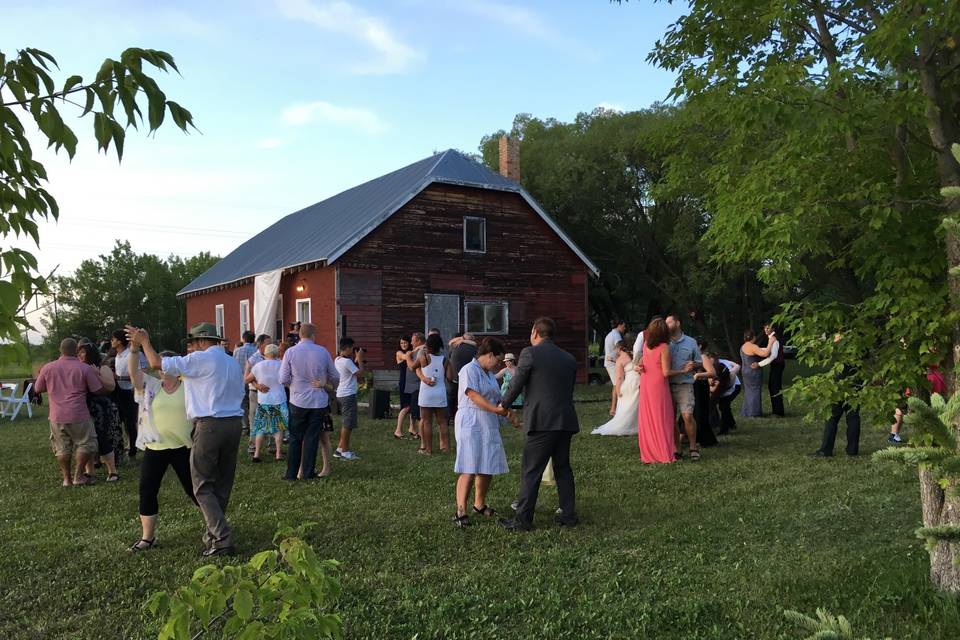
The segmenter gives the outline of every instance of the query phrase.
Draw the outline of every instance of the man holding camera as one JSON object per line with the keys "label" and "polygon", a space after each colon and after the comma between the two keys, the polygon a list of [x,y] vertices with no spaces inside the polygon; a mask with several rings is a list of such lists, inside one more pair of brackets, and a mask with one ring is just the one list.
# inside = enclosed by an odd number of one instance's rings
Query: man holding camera
{"label": "man holding camera", "polygon": [[339,344],[340,352],[335,362],[335,366],[339,376],[339,383],[336,394],[342,418],[342,424],[339,437],[339,444],[333,454],[334,458],[352,461],[360,459],[350,448],[350,441],[352,432],[358,425],[358,407],[357,403],[358,385],[358,379],[364,372],[364,360],[363,349],[355,346],[353,338],[346,337],[341,339]]}

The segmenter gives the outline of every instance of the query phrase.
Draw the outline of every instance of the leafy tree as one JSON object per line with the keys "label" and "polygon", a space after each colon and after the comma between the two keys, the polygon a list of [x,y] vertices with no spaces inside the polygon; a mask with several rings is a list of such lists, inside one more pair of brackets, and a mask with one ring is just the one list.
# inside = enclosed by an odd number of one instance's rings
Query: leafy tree
{"label": "leafy tree", "polygon": [[[739,344],[739,334],[745,325],[757,327],[773,309],[757,287],[755,269],[744,264],[720,266],[709,261],[699,245],[711,219],[701,201],[688,190],[665,193],[662,189],[667,169],[665,162],[673,142],[668,134],[679,116],[676,109],[659,106],[627,114],[600,109],[578,115],[573,123],[543,120],[523,114],[517,116],[510,134],[519,140],[522,184],[548,210],[601,269],[599,281],[591,283],[590,300],[594,327],[604,333],[613,317],[627,318],[639,325],[653,315],[672,311],[696,313],[691,331],[710,334],[734,352]],[[498,139],[505,131],[483,137],[480,147],[484,162],[495,169],[499,161]]]}
{"label": "leafy tree", "polygon": [[[782,319],[791,327],[804,359],[830,369],[798,388],[808,398],[827,403],[843,399],[873,410],[888,411],[905,386],[921,387],[924,369],[949,348],[960,359],[960,239],[960,198],[938,197],[937,189],[960,185],[960,163],[948,149],[960,132],[960,7],[953,1],[769,0],[691,0],[686,15],[673,24],[649,57],[652,61],[679,74],[673,96],[685,99],[684,111],[693,121],[708,122],[708,145],[702,150],[690,147],[669,159],[675,187],[694,174],[705,179],[703,195],[713,216],[707,238],[721,263],[762,258],[764,282],[790,290],[793,301],[783,307]],[[960,592],[957,545],[944,540],[931,550],[931,579],[940,590]],[[960,524],[960,499],[921,473],[923,511],[935,510],[946,524]],[[846,364],[859,369],[857,377],[840,380],[835,376]],[[841,332],[840,342],[823,338]],[[702,130],[690,138],[703,141]]]}
{"label": "leafy tree", "polygon": [[[178,69],[172,56],[166,52],[149,49],[129,48],[122,53],[119,60],[106,59],[91,82],[85,82],[80,75],[71,75],[58,86],[51,74],[60,68],[52,55],[34,48],[26,48],[10,59],[0,50],[0,172],[0,238],[30,237],[39,247],[39,221],[59,217],[57,202],[46,188],[47,176],[44,165],[35,159],[21,116],[32,121],[54,151],[64,150],[72,160],[79,140],[59,111],[67,105],[78,108],[80,117],[91,115],[98,149],[107,152],[112,143],[119,161],[122,157],[126,128],[145,126],[152,133],[162,125],[168,112],[176,127],[186,132],[193,125],[192,114],[177,103],[169,100],[154,79],[143,71],[146,64],[163,71]],[[35,293],[47,291],[46,279],[37,273],[37,261],[29,251],[0,245],[0,355],[14,359],[23,355],[17,336],[27,324],[23,309]],[[140,105],[147,109],[145,118]]]}
{"label": "leafy tree", "polygon": [[186,333],[185,303],[175,297],[178,291],[220,259],[205,252],[185,260],[173,255],[164,260],[154,255],[133,253],[129,243],[118,241],[112,251],[95,259],[84,260],[72,275],[53,277],[51,286],[60,306],[59,318],[44,319],[49,351],[54,351],[61,338],[67,335],[84,336],[96,340],[127,324],[149,327],[158,345],[177,350]]}

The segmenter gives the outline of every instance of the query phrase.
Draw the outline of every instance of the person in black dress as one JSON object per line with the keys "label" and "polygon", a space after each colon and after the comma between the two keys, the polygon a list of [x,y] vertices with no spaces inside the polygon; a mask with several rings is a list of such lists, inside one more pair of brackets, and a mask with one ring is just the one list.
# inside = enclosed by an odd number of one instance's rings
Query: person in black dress
{"label": "person in black dress", "polygon": [[[715,408],[711,403],[710,382],[710,375],[702,371],[694,376],[693,390],[694,394],[694,416],[697,427],[697,441],[700,445],[709,447],[719,444],[711,426],[711,415]],[[705,340],[698,338],[697,342],[702,354],[706,351]]]}

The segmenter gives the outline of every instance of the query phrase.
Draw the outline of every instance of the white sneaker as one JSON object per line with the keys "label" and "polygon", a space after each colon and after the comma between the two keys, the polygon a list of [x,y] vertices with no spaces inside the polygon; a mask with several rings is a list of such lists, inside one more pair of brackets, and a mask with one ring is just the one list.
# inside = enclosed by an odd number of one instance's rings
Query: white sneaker
{"label": "white sneaker", "polygon": [[353,461],[358,460],[361,458],[352,451],[341,452],[341,458],[344,460]]}

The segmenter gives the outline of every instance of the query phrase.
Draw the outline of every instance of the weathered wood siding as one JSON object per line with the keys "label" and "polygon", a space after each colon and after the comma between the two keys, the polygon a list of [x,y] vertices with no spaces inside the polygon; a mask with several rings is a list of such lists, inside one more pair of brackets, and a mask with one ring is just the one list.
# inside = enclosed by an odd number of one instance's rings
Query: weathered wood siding
{"label": "weathered wood siding", "polygon": [[[398,337],[424,330],[424,294],[431,293],[457,294],[461,300],[461,331],[464,300],[492,301],[505,300],[509,305],[509,334],[500,337],[515,354],[528,345],[531,324],[540,314],[554,318],[558,325],[557,344],[574,354],[580,364],[581,381],[586,379],[587,321],[587,269],[579,259],[518,194],[436,184],[422,192],[338,260],[339,274],[339,315],[346,320],[348,334],[369,350],[368,361],[371,368],[390,368]],[[471,254],[463,251],[463,216],[477,216],[486,219],[486,254]]]}

